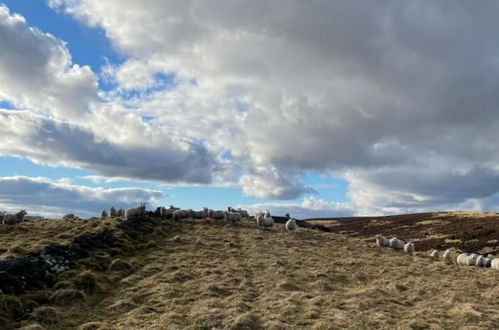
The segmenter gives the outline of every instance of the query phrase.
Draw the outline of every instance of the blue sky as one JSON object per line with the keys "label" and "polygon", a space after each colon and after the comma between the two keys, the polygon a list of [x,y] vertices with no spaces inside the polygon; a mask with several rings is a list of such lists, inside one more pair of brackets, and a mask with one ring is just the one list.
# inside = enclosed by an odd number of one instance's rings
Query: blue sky
{"label": "blue sky", "polygon": [[55,215],[70,211],[49,199],[64,192],[73,199],[67,205],[82,205],[81,214],[96,214],[105,203],[127,207],[142,202],[198,209],[204,206],[223,208],[229,205],[242,205],[252,211],[267,209],[279,213],[293,212],[305,216],[363,215],[462,209],[496,210],[499,199],[499,150],[495,142],[498,138],[497,95],[499,54],[493,33],[499,24],[489,13],[497,12],[499,6],[492,3],[476,11],[477,20],[461,2],[448,6],[425,1],[412,5],[391,1],[374,11],[366,0],[355,6],[323,0],[312,3],[295,0],[275,20],[273,2],[238,3],[228,7],[213,0],[194,2],[175,0],[153,0],[145,2],[130,0],[46,0],[3,0],[0,10],[0,118],[4,124],[0,135],[0,183],[19,193],[0,195],[0,209],[14,210],[22,206],[31,191],[47,191],[45,198],[34,196],[27,206],[39,213]]}

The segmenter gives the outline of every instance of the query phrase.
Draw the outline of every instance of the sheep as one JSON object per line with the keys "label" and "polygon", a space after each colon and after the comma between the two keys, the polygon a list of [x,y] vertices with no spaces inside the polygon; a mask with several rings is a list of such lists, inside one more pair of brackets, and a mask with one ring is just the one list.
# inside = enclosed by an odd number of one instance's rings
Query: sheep
{"label": "sheep", "polygon": [[452,250],[450,249],[446,249],[443,255],[443,258],[444,262],[448,263],[452,263]]}
{"label": "sheep", "polygon": [[117,211],[114,207],[113,205],[110,209],[109,216],[112,217],[116,217],[117,215]]}
{"label": "sheep", "polygon": [[403,250],[405,245],[405,243],[401,240],[395,237],[392,238],[388,240],[389,246],[390,247],[394,249],[401,250]]}
{"label": "sheep", "polygon": [[411,242],[407,242],[404,246],[404,252],[410,254],[412,254],[414,252],[415,248],[414,243]]}
{"label": "sheep", "polygon": [[4,214],[2,221],[2,222],[4,226],[9,225],[17,225],[23,221],[24,217],[27,213],[25,210],[20,210],[18,213],[14,214]]}
{"label": "sheep", "polygon": [[477,265],[477,260],[479,257],[479,255],[474,253],[470,254],[465,253],[461,253],[457,258],[457,264],[470,266],[474,266]]}
{"label": "sheep", "polygon": [[269,211],[264,212],[266,213],[260,213],[256,215],[256,221],[259,227],[262,228],[270,228],[274,226],[274,221]]}
{"label": "sheep", "polygon": [[459,265],[465,265],[467,264],[467,260],[469,255],[466,253],[462,253],[457,256],[456,263]]}
{"label": "sheep", "polygon": [[101,218],[103,219],[108,217],[108,215],[106,211],[104,209],[101,213]]}
{"label": "sheep", "polygon": [[485,259],[487,258],[483,257],[485,256],[479,255],[476,260],[475,262],[475,266],[480,267],[485,267]]}
{"label": "sheep", "polygon": [[490,268],[491,266],[491,262],[493,258],[485,257],[484,258],[482,263],[484,268],[485,267]]}
{"label": "sheep", "polygon": [[235,223],[239,223],[242,219],[242,217],[240,213],[230,212],[225,212],[225,220],[228,222],[235,224]]}
{"label": "sheep", "polygon": [[210,209],[207,212],[207,216],[211,219],[217,219],[215,220],[225,219],[225,216],[224,211],[218,211]]}
{"label": "sheep", "polygon": [[377,234],[376,236],[375,234],[376,245],[379,247],[388,247],[389,245],[389,241],[383,236],[379,234]]}
{"label": "sheep", "polygon": [[491,260],[491,268],[499,271],[499,258],[495,258]]}
{"label": "sheep", "polygon": [[123,217],[127,214],[126,213],[125,209],[121,208],[117,210],[117,217]]}
{"label": "sheep", "polygon": [[440,250],[436,249],[432,251],[430,255],[431,258],[435,260],[439,260],[439,251]]}
{"label": "sheep", "polygon": [[172,214],[172,218],[175,220],[186,219],[184,218],[189,218],[190,214],[189,210],[175,210]]}
{"label": "sheep", "polygon": [[298,226],[297,221],[293,219],[288,216],[289,219],[286,221],[285,225],[285,229],[288,231],[294,231]]}
{"label": "sheep", "polygon": [[141,202],[140,206],[126,210],[125,213],[125,217],[127,218],[144,215],[145,213],[145,204]]}
{"label": "sheep", "polygon": [[227,208],[228,212],[237,213],[239,213],[240,214],[242,218],[249,218],[249,213],[245,210],[239,209],[241,208],[235,209],[230,206]]}
{"label": "sheep", "polygon": [[190,218],[197,219],[202,219],[206,218],[207,214],[207,208],[205,208],[201,211],[194,211],[190,209],[189,212],[189,214]]}

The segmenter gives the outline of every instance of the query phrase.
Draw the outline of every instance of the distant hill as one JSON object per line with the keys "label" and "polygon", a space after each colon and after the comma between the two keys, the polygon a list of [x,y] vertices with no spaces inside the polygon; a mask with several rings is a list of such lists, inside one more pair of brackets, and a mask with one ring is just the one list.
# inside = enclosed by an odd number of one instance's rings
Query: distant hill
{"label": "distant hill", "polygon": [[314,219],[307,219],[306,221],[313,224],[320,224],[328,227],[331,231],[355,237],[371,239],[378,233],[388,237],[395,236],[403,240],[416,242],[416,250],[426,250],[436,248],[444,249],[450,247],[455,247],[467,252],[481,251],[486,252],[496,251],[499,240],[499,213],[491,212],[436,212],[430,213],[405,214],[389,216],[371,217],[330,218]]}

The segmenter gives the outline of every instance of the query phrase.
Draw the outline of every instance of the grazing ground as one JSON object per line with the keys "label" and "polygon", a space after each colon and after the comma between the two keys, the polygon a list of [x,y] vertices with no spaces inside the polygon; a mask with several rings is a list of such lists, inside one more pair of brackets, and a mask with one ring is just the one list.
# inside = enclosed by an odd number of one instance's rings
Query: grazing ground
{"label": "grazing ground", "polygon": [[90,220],[42,220],[24,221],[19,227],[15,226],[4,226],[0,225],[0,259],[19,256],[35,251],[51,243],[67,244],[74,237],[84,232],[96,232],[113,226],[117,223],[117,219],[112,219],[100,220],[96,219]]}
{"label": "grazing ground", "polygon": [[121,247],[95,251],[72,270],[59,275],[56,285],[52,288],[15,296],[0,295],[0,328],[51,329],[327,329],[459,329],[499,329],[499,272],[489,269],[451,265],[432,261],[421,252],[411,256],[386,248],[377,248],[373,242],[340,234],[301,229],[297,232],[287,233],[280,224],[270,230],[260,230],[253,222],[245,221],[239,227],[205,221],[187,221],[179,223],[168,220],[150,219],[140,230],[116,234],[122,242]]}
{"label": "grazing ground", "polygon": [[354,237],[371,240],[374,235],[379,233],[387,237],[395,236],[405,241],[415,241],[416,250],[422,251],[437,248],[442,249],[453,247],[468,252],[496,252],[499,239],[499,213],[491,212],[436,212],[434,213],[425,213],[375,217],[332,218],[328,219],[311,219],[307,221],[316,224],[321,224],[330,228],[333,232],[340,233]]}

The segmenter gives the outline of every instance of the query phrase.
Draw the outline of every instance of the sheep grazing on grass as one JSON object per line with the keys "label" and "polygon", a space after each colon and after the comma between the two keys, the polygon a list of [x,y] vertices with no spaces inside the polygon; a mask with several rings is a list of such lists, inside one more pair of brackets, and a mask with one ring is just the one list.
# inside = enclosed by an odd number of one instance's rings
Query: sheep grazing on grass
{"label": "sheep grazing on grass", "polygon": [[446,263],[452,263],[452,250],[450,249],[446,249],[443,255],[443,261]]}
{"label": "sheep grazing on grass", "polygon": [[434,260],[439,260],[439,251],[440,250],[436,249],[432,251],[430,255],[430,257]]}
{"label": "sheep grazing on grass", "polygon": [[225,212],[225,220],[230,223],[234,223],[233,224],[241,222],[242,218],[242,217],[240,213],[230,212]]}
{"label": "sheep grazing on grass", "polygon": [[264,212],[266,213],[260,213],[256,215],[256,221],[259,227],[262,228],[270,228],[274,226],[274,221],[269,211]]}
{"label": "sheep grazing on grass", "polygon": [[390,247],[394,249],[401,250],[403,250],[405,245],[405,243],[401,240],[395,237],[392,238],[388,240],[389,246]]}
{"label": "sheep grazing on grass", "polygon": [[28,213],[24,210],[20,210],[18,213],[14,214],[4,214],[2,221],[2,222],[4,226],[9,225],[17,225],[21,223],[24,219],[24,216]]}
{"label": "sheep grazing on grass", "polygon": [[228,212],[237,213],[239,213],[240,214],[242,218],[249,218],[249,213],[245,210],[239,209],[241,208],[235,209],[230,206],[227,209]]}
{"label": "sheep grazing on grass", "polygon": [[378,235],[375,235],[376,245],[379,247],[389,247],[389,240],[380,234],[376,234]]}
{"label": "sheep grazing on grass", "polygon": [[404,245],[404,252],[410,254],[411,254],[415,251],[415,247],[414,244],[415,243],[409,242]]}
{"label": "sheep grazing on grass", "polygon": [[491,260],[491,268],[499,271],[499,258],[495,258]]}
{"label": "sheep grazing on grass", "polygon": [[140,206],[126,210],[125,213],[125,217],[128,218],[137,216],[141,216],[145,214],[145,204],[141,202]]}
{"label": "sheep grazing on grass", "polygon": [[207,214],[208,218],[212,219],[219,220],[225,219],[225,215],[224,211],[208,209]]}
{"label": "sheep grazing on grass", "polygon": [[108,215],[106,211],[104,209],[101,213],[101,218],[103,219],[108,217]]}
{"label": "sheep grazing on grass", "polygon": [[172,214],[172,218],[175,220],[179,220],[189,218],[190,214],[189,210],[175,210]]}

